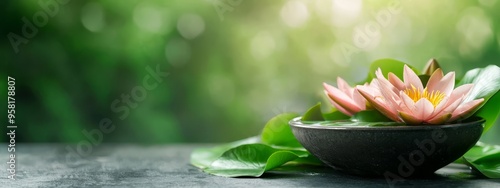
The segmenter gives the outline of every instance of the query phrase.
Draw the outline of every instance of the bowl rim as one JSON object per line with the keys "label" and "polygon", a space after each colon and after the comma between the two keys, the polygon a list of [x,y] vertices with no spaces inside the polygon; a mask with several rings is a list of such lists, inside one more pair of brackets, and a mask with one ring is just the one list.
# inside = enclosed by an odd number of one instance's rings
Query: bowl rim
{"label": "bowl rim", "polygon": [[295,127],[309,129],[313,129],[336,130],[430,130],[448,128],[456,128],[469,126],[474,125],[479,125],[483,126],[485,119],[481,117],[475,117],[474,120],[458,123],[438,125],[409,125],[387,126],[326,126],[310,124],[305,123],[301,121],[302,115],[298,117],[294,118],[287,123],[292,127]]}

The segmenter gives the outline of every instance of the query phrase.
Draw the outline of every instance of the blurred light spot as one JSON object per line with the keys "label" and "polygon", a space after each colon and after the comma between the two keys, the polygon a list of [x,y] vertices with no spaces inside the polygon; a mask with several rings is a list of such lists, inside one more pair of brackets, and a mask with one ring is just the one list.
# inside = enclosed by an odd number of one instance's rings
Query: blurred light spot
{"label": "blurred light spot", "polygon": [[274,39],[276,46],[275,44],[276,51],[284,51],[286,50],[288,46],[288,42],[285,34],[281,33],[282,34],[273,35],[273,39]]}
{"label": "blurred light spot", "polygon": [[355,15],[359,13],[361,9],[362,5],[362,1],[360,0],[333,0],[333,10],[336,11],[343,12],[348,14]]}
{"label": "blurred light spot", "polygon": [[491,7],[492,6],[498,1],[496,0],[479,0],[479,3],[485,6]]}
{"label": "blurred light spot", "polygon": [[[397,24],[395,24],[394,28],[388,29],[387,32],[388,32],[387,37],[389,43],[396,45],[404,45],[412,43],[412,40],[423,40],[422,36],[425,36],[425,28],[420,28],[419,27],[418,32],[412,32],[414,31],[412,23],[412,20],[407,17],[402,16],[398,19],[400,19]],[[412,35],[415,33],[418,33],[417,37]]]}
{"label": "blurred light spot", "polygon": [[332,20],[333,24],[337,26],[344,27],[348,26],[353,23],[355,19],[359,16],[362,8],[362,0],[333,0],[332,7]]}
{"label": "blurred light spot", "polygon": [[166,28],[171,26],[168,20],[166,19],[165,14],[165,10],[161,9],[158,8],[153,5],[143,3],[141,4],[140,4],[134,9],[133,18],[135,24],[142,29],[150,32],[159,33],[165,32]]}
{"label": "blurred light spot", "polygon": [[320,20],[321,19],[329,16],[326,15],[331,15],[329,14],[333,11],[331,9],[332,5],[332,1],[319,0],[316,0],[311,3],[313,3],[314,11],[310,11],[313,12],[318,15],[319,15]]}
{"label": "blurred light spot", "polygon": [[319,74],[330,75],[334,70],[334,66],[332,66],[332,61],[324,57],[328,57],[328,55],[329,51],[322,48],[308,48],[308,54],[310,61],[311,59],[311,63],[310,65],[314,72]]}
{"label": "blurred light spot", "polygon": [[276,47],[275,41],[273,37],[267,32],[260,32],[252,39],[251,44],[251,52],[254,57],[258,59],[263,59],[267,57],[272,54]]}
{"label": "blurred light spot", "polygon": [[428,31],[428,29],[424,27],[420,27],[418,32],[414,32],[412,36],[413,44],[419,44],[425,41],[424,39],[426,39]]}
{"label": "blurred light spot", "polygon": [[202,34],[205,28],[205,24],[203,20],[199,15],[195,14],[187,14],[183,15],[178,19],[177,28],[179,32],[184,38],[189,39],[193,39],[197,37],[198,35]]}
{"label": "blurred light spot", "polygon": [[301,2],[295,0],[293,1],[288,1],[282,8],[280,14],[282,19],[288,26],[293,27],[298,27],[304,24],[307,20],[309,16],[308,10],[306,6]]}
{"label": "blurred light spot", "polygon": [[362,50],[368,51],[378,47],[381,41],[382,34],[381,33],[381,27],[378,23],[374,21],[371,21],[354,28],[354,32],[352,37],[353,45]]}
{"label": "blurred light spot", "polygon": [[234,99],[235,89],[233,81],[229,78],[224,76],[221,74],[213,74],[213,76],[209,79],[208,80],[208,85],[207,83],[208,89],[210,96],[217,105],[224,106],[232,103],[233,99]]}
{"label": "blurred light spot", "polygon": [[489,41],[492,41],[493,37],[493,32],[491,26],[491,21],[488,16],[486,16],[483,10],[479,8],[475,7],[471,7],[466,9],[463,13],[463,16],[459,20],[456,26],[457,32],[463,36],[459,38],[462,40],[460,45],[459,50],[463,56],[473,56],[478,57],[482,51],[482,48],[486,46]]}
{"label": "blurred light spot", "polygon": [[336,64],[341,67],[347,67],[354,56],[358,53],[359,53],[359,49],[349,44],[345,43],[335,43],[331,49],[330,53],[330,57],[332,61]]}
{"label": "blurred light spot", "polygon": [[189,43],[181,39],[176,38],[171,40],[167,42],[165,49],[165,53],[167,61],[173,66],[176,67],[182,66],[187,63],[190,59],[191,53],[191,49]]}
{"label": "blurred light spot", "polygon": [[99,4],[94,2],[90,2],[85,5],[82,9],[81,16],[81,21],[84,27],[88,30],[92,32],[97,32],[103,29],[104,25],[105,25],[104,16],[104,12],[102,6]]}

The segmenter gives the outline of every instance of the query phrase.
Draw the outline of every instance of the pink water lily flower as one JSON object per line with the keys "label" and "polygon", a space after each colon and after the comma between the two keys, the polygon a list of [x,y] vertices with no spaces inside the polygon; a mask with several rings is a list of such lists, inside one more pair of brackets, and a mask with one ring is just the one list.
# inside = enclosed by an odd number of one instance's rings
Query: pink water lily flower
{"label": "pink water lily flower", "polygon": [[[367,109],[367,103],[366,99],[362,96],[360,94],[354,87],[350,87],[346,81],[339,77],[337,77],[337,84],[338,88],[337,88],[326,83],[323,83],[324,91],[327,96],[329,100],[335,108],[346,115],[351,116],[360,111]],[[365,86],[370,87],[375,87],[371,84],[367,84],[366,82]]]}
{"label": "pink water lily flower", "polygon": [[455,73],[453,72],[443,75],[442,69],[438,69],[431,75],[425,88],[420,79],[412,69],[405,65],[403,74],[404,82],[395,75],[389,72],[388,79],[386,79],[379,68],[376,72],[376,78],[373,79],[378,81],[378,87],[357,86],[357,88],[360,94],[376,109],[391,119],[397,122],[404,122],[408,124],[441,124],[470,116],[481,104],[484,100],[483,98],[470,101],[464,101],[474,84],[465,84],[454,89],[455,81]]}

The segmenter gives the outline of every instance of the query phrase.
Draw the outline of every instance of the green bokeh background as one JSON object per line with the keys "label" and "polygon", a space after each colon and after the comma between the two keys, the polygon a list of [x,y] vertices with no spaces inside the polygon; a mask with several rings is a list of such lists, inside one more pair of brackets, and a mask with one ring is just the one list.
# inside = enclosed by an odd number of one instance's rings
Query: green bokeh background
{"label": "green bokeh background", "polygon": [[[65,3],[53,0],[2,1],[1,34],[3,38],[0,48],[2,63],[0,74],[1,98],[6,98],[7,76],[16,77],[16,138],[18,142],[77,142],[87,139],[82,132],[97,129],[102,118],[110,118],[116,127],[115,131],[104,135],[104,142],[160,143],[191,142],[224,142],[240,139],[258,134],[268,119],[282,112],[302,112],[318,101],[324,101],[321,82],[334,83],[338,75],[353,83],[362,81],[367,74],[369,64],[376,59],[389,57],[404,61],[416,67],[423,67],[429,58],[436,58],[445,71],[455,71],[460,78],[469,69],[494,64],[500,65],[500,3],[496,0],[462,1],[447,0],[353,1],[334,0],[294,1],[183,0],[117,1],[107,0],[95,1],[69,0]],[[148,91],[144,100],[138,101],[136,108],[130,108],[130,113],[123,121],[110,107],[114,100],[121,100],[121,94],[130,94],[134,87],[141,86],[149,65],[170,73],[155,89]],[[17,54],[9,40],[9,32],[23,37],[23,16],[33,23],[33,15],[51,13],[55,16],[47,15],[48,22],[37,28],[37,33],[24,44],[19,44]],[[500,144],[500,128],[498,125],[482,138],[485,142]],[[2,129],[7,125],[6,115],[1,115]],[[42,4],[57,5],[46,10]],[[1,134],[2,141],[7,141],[5,134]],[[0,113],[7,114],[5,106]]]}

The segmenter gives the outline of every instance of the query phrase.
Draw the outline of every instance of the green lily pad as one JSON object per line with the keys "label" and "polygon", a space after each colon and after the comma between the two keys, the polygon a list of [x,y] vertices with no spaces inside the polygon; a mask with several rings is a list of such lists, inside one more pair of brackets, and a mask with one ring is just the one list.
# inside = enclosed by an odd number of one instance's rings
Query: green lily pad
{"label": "green lily pad", "polygon": [[459,83],[457,84],[458,86],[471,83],[475,85],[467,97],[464,100],[464,102],[471,101],[477,99],[484,98],[483,105],[474,114],[474,116],[478,116],[484,118],[486,121],[483,133],[489,130],[493,125],[498,117],[500,113],[500,109],[497,104],[500,104],[500,96],[497,94],[500,89],[500,68],[495,65],[490,65],[484,68],[478,68],[468,71]]}
{"label": "green lily pad", "polygon": [[232,177],[246,176],[257,177],[261,176],[264,172],[280,166],[288,162],[301,158],[305,158],[311,155],[307,152],[298,150],[279,150],[263,144],[250,144],[246,145],[242,145],[224,152],[221,157],[214,161],[210,166],[210,167],[204,170],[205,172],[219,176]]}
{"label": "green lily pad", "polygon": [[465,163],[471,166],[476,170],[485,176],[489,178],[500,178],[500,146],[496,145],[490,145],[478,143],[465,154],[462,159],[466,161]]}
{"label": "green lily pad", "polygon": [[267,144],[273,146],[292,147],[298,147],[302,148],[301,144],[297,141],[292,132],[289,126],[288,122],[294,118],[299,116],[299,114],[293,113],[285,113],[274,117],[266,123],[261,136],[262,143]]}

